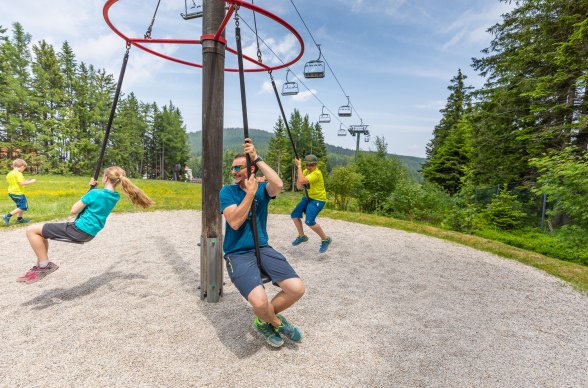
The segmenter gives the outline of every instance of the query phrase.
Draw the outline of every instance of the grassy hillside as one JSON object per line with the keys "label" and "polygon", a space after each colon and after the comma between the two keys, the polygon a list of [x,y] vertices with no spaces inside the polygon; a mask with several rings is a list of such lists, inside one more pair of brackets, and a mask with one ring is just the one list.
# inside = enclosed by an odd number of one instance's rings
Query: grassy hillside
{"label": "grassy hillside", "polygon": [[[326,144],[326,147],[331,167],[345,165],[353,161],[355,154],[355,149],[349,149]],[[223,137],[224,149],[231,150],[240,151],[243,140],[243,128],[225,128]],[[420,173],[421,166],[425,159],[411,156],[396,155],[390,154],[395,157],[403,163],[408,169],[411,175],[421,182],[422,179]],[[272,133],[266,131],[254,129],[249,129],[249,134],[254,140],[257,148],[262,155],[266,153],[270,139],[274,136]],[[202,131],[188,133],[189,141],[191,149],[191,155],[198,157],[202,155]]]}

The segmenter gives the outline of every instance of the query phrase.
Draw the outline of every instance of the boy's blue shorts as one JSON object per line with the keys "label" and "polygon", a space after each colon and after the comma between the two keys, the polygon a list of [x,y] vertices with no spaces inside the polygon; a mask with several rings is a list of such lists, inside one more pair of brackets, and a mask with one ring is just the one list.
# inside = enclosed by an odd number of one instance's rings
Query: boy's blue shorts
{"label": "boy's blue shorts", "polygon": [[309,226],[314,226],[316,223],[315,219],[318,215],[325,205],[325,201],[314,200],[304,196],[297,205],[294,209],[291,214],[291,218],[302,218],[303,213],[306,213],[305,224]]}
{"label": "boy's blue shorts", "polygon": [[16,203],[17,208],[21,210],[26,211],[28,210],[28,203],[25,195],[23,194],[21,195],[9,194],[10,198]]}
{"label": "boy's blue shorts", "polygon": [[[255,253],[255,251],[238,254],[229,254],[224,256],[225,261],[228,274],[231,280],[244,298],[247,299],[251,291],[258,286],[263,284]],[[260,248],[261,263],[262,267],[269,277],[274,285],[278,285],[281,281],[292,278],[299,278],[299,277],[283,255],[269,246]]]}

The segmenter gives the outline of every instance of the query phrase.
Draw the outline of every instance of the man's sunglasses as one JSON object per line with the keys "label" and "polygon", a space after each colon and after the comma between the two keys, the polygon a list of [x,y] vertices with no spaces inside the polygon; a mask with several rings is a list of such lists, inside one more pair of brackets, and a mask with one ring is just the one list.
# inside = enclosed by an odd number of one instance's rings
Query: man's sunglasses
{"label": "man's sunglasses", "polygon": [[242,170],[244,170],[248,167],[245,165],[238,165],[236,166],[232,166],[231,169],[232,171],[239,172]]}

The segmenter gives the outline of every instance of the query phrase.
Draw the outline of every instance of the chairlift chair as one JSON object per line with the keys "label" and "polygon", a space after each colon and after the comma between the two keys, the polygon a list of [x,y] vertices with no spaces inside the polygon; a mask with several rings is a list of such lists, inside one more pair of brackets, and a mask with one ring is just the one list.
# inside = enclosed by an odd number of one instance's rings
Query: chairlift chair
{"label": "chairlift chair", "polygon": [[324,107],[325,109],[324,105],[322,108],[322,112],[319,117],[319,123],[330,123],[331,119],[329,114],[328,113],[324,113]]}
{"label": "chairlift chair", "polygon": [[290,95],[294,95],[298,94],[298,85],[297,83],[292,81],[292,82],[288,81],[288,75],[290,72],[289,68],[286,75],[286,81],[282,86],[282,93],[280,93],[284,96]]}
{"label": "chairlift chair", "polygon": [[352,108],[350,104],[349,97],[350,96],[347,96],[348,100],[348,104],[343,106],[339,107],[338,111],[338,115],[341,117],[351,117],[352,115]]}
{"label": "chairlift chair", "polygon": [[325,67],[324,62],[316,60],[311,60],[313,61],[310,61],[305,64],[304,73],[305,78],[324,78],[325,74]]}
{"label": "chairlift chair", "polygon": [[366,142],[369,142],[370,140],[370,135],[368,134],[366,134],[364,138],[365,143]]}
{"label": "chairlift chair", "polygon": [[347,132],[346,131],[343,127],[343,125],[341,122],[340,127],[338,131],[338,136],[346,136]]}
{"label": "chairlift chair", "polygon": [[323,78],[325,75],[325,66],[324,62],[320,60],[322,56],[321,50],[320,49],[320,45],[316,44],[319,50],[319,55],[318,59],[309,61],[305,65],[304,70],[304,74],[305,78]]}
{"label": "chairlift chair", "polygon": [[192,5],[190,8],[190,13],[188,10],[188,0],[185,0],[185,13],[180,13],[180,14],[184,20],[188,20],[201,17],[203,16],[203,7],[201,3],[197,5],[194,0],[192,0]]}

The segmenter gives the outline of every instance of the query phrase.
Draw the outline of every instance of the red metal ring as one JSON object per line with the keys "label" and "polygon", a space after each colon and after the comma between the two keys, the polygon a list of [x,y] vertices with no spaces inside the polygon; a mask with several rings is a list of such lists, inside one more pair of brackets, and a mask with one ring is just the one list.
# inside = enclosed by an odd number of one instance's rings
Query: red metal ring
{"label": "red metal ring", "polygon": [[[156,39],[134,38],[128,37],[117,29],[111,22],[108,14],[110,9],[118,0],[107,0],[103,8],[103,16],[108,26],[118,35],[127,42],[147,52],[167,60],[194,67],[202,68],[202,64],[187,61],[160,53],[145,46],[144,43],[157,43],[188,44],[201,44],[203,40],[215,40],[225,45],[227,51],[237,55],[236,50],[226,45],[226,40],[221,36],[222,32],[221,28],[215,35],[208,34],[202,36],[200,40],[176,39]],[[289,24],[284,20],[277,16],[253,4],[248,3],[243,0],[223,0],[224,2],[246,8],[263,15],[275,21],[283,26],[293,34],[299,42],[300,46],[300,53],[292,60],[286,63],[274,66],[268,66],[249,56],[243,55],[243,58],[259,67],[256,68],[244,69],[245,72],[252,72],[271,71],[285,68],[297,62],[302,56],[304,52],[304,44],[302,39],[298,32]],[[225,68],[224,70],[228,72],[238,72],[239,68]],[[223,29],[226,24],[226,19],[221,26]]]}

